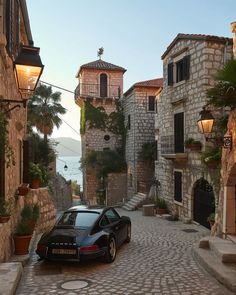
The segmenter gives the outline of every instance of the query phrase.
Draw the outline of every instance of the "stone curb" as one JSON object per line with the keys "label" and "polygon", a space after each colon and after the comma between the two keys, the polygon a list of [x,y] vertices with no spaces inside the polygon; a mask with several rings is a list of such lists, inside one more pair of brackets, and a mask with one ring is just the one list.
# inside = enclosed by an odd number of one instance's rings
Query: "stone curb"
{"label": "stone curb", "polygon": [[11,295],[15,294],[16,289],[20,280],[21,276],[23,272],[23,268],[21,263],[17,262],[10,262],[8,263],[4,263],[0,264],[0,295]]}
{"label": "stone curb", "polygon": [[198,248],[198,246],[194,246],[192,249],[193,255],[198,262],[214,277],[221,283],[227,287],[227,288],[235,293],[236,293],[236,267],[230,267],[230,265],[225,264],[221,263],[217,257],[212,254],[210,250],[206,249]]}

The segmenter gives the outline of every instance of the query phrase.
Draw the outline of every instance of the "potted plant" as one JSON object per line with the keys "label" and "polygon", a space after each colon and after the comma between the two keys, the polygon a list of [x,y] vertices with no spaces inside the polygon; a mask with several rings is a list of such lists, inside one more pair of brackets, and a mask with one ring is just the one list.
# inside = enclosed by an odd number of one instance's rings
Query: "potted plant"
{"label": "potted plant", "polygon": [[160,215],[165,214],[167,214],[167,205],[165,200],[160,198],[158,198],[156,202],[156,213]]}
{"label": "potted plant", "polygon": [[211,228],[214,224],[215,222],[215,213],[214,212],[212,213],[208,216],[207,220],[209,223]]}
{"label": "potted plant", "polygon": [[20,196],[24,196],[28,194],[29,190],[29,184],[28,183],[25,183],[21,184],[18,188],[18,193]]}
{"label": "potted plant", "polygon": [[18,255],[23,255],[28,254],[28,250],[29,246],[32,236],[32,231],[29,222],[21,217],[17,224],[14,236],[13,236],[15,247],[15,254]]}
{"label": "potted plant", "polygon": [[221,158],[221,149],[218,147],[212,147],[214,148],[209,148],[204,152],[202,153],[201,158],[201,159],[205,165],[206,164],[209,168],[215,169],[219,165]]}
{"label": "potted plant", "polygon": [[9,220],[12,212],[13,206],[13,200],[14,202],[13,198],[9,199],[10,200],[6,200],[2,198],[0,200],[0,223],[7,223]]}
{"label": "potted plant", "polygon": [[201,142],[194,139],[190,137],[190,139],[189,137],[186,141],[185,139],[185,147],[188,148],[193,151],[200,151],[202,147],[202,146]]}
{"label": "potted plant", "polygon": [[40,187],[40,184],[42,180],[42,172],[40,168],[40,166],[41,165],[37,164],[31,162],[29,165],[29,177],[31,182],[30,185],[31,188],[36,189]]}
{"label": "potted plant", "polygon": [[39,218],[40,214],[40,210],[38,205],[36,204],[32,206],[33,205],[26,205],[24,206],[21,212],[21,217],[24,222],[28,223],[31,230],[31,232],[32,234],[35,228],[36,223]]}

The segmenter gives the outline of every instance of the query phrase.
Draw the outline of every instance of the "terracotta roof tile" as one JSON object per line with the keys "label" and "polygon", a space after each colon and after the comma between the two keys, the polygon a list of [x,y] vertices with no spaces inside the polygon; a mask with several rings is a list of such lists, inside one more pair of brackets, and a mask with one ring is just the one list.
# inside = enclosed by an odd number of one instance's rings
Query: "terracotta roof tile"
{"label": "terracotta roof tile", "polygon": [[209,41],[215,42],[218,43],[226,43],[233,44],[233,40],[232,38],[216,36],[212,35],[196,34],[187,34],[179,33],[175,38],[170,44],[167,48],[167,49],[164,53],[161,58],[164,59],[165,57],[175,44],[176,43],[180,40],[183,39],[190,40]]}
{"label": "terracotta roof tile", "polygon": [[156,78],[156,79],[141,81],[136,83],[127,90],[124,94],[124,96],[128,95],[135,87],[154,87],[159,88],[163,87],[163,78]]}
{"label": "terracotta roof tile", "polygon": [[122,67],[109,63],[100,59],[97,60],[83,65],[79,68],[78,75],[82,69],[90,69],[107,70],[116,70],[125,72],[127,70]]}

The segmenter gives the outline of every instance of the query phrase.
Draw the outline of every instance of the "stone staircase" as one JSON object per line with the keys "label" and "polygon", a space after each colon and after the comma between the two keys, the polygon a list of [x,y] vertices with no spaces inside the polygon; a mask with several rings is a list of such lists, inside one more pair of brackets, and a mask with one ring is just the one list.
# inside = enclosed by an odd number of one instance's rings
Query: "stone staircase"
{"label": "stone staircase", "polygon": [[231,237],[230,239],[222,239],[218,237],[205,237],[200,240],[198,247],[194,247],[193,249],[195,256],[200,263],[219,281],[228,287],[232,291],[236,293],[236,250],[235,237]]}
{"label": "stone staircase", "polygon": [[146,194],[140,193],[138,193],[135,195],[122,206],[123,209],[130,211],[136,210],[139,205],[146,199]]}

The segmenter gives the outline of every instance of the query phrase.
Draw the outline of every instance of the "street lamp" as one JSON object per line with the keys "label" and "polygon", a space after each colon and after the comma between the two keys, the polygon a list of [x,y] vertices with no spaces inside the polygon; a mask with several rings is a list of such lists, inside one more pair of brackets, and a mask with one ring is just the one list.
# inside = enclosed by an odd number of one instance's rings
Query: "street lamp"
{"label": "street lamp", "polygon": [[65,163],[64,168],[64,170],[67,171],[68,169],[68,167]]}
{"label": "street lamp", "polygon": [[18,103],[11,108],[5,109],[5,112],[8,113],[22,104],[26,108],[26,103],[28,98],[32,96],[34,92],[38,82],[43,70],[44,66],[41,61],[39,54],[40,49],[36,47],[28,46],[23,45],[20,51],[13,64],[13,70],[15,75],[17,86],[22,98],[22,101],[15,99],[5,99],[2,97],[0,97],[0,108],[2,102],[8,105],[8,107],[10,103]]}
{"label": "street lamp", "polygon": [[228,148],[231,149],[232,145],[232,136],[216,137],[211,137],[210,134],[212,133],[213,127],[215,120],[210,110],[206,110],[206,109],[204,106],[202,110],[199,114],[201,116],[197,122],[199,130],[200,133],[204,134],[206,141],[215,143],[219,144],[220,143],[224,148]]}
{"label": "street lamp", "polygon": [[17,85],[23,99],[27,99],[28,97],[32,96],[34,92],[38,82],[43,70],[44,66],[41,61],[41,59],[39,55],[40,48],[36,47],[28,46],[22,46],[19,55],[15,58],[13,69],[15,74]]}

